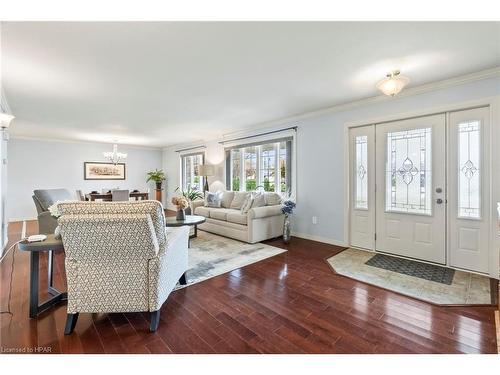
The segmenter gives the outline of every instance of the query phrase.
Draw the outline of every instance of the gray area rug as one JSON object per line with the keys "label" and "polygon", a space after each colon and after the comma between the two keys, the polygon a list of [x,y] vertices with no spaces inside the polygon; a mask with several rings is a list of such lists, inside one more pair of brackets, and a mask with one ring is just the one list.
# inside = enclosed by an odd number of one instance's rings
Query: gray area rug
{"label": "gray area rug", "polygon": [[327,259],[335,272],[359,281],[432,303],[444,305],[491,304],[490,281],[488,277],[462,271],[456,269],[450,285],[440,283],[381,268],[371,266],[366,263],[375,256],[374,252],[353,248],[349,248]]}
{"label": "gray area rug", "polygon": [[[191,246],[188,251],[189,257],[189,268],[187,272],[187,286],[203,281],[208,279],[263,260],[285,252],[287,250],[260,243],[250,244],[213,234],[198,229],[198,237],[191,239]],[[176,289],[180,289],[186,286],[177,285]]]}
{"label": "gray area rug", "polygon": [[456,270],[448,268],[430,264],[400,258],[381,254],[376,254],[365,263],[365,264],[387,270],[419,278],[444,284],[451,285]]}

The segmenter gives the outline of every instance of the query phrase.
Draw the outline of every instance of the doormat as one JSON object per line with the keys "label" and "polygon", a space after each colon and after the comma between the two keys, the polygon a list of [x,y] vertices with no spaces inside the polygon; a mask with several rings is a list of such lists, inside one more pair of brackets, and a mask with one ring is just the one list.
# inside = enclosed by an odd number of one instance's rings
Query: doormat
{"label": "doormat", "polygon": [[381,254],[377,254],[364,263],[367,265],[391,271],[410,276],[416,277],[430,281],[448,285],[452,284],[455,272],[455,270],[448,268],[430,264],[400,258]]}

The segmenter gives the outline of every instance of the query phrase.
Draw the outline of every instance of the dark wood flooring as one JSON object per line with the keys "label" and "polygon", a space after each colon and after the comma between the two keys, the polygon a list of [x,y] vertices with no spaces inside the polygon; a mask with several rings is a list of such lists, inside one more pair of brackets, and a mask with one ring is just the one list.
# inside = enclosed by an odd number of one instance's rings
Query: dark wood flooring
{"label": "dark wood flooring", "polygon": [[[11,307],[14,315],[1,314],[1,345],[3,353],[13,348],[48,351],[55,353],[496,353],[494,307],[439,307],[356,281],[333,273],[324,259],[342,250],[338,247],[294,237],[289,245],[285,246],[278,240],[266,242],[271,245],[288,248],[288,252],[172,293],[162,309],[159,330],[153,334],[149,332],[149,313],[103,314],[81,314],[74,333],[68,337],[63,335],[66,313],[65,303],[32,320],[28,318],[29,255],[16,250]],[[12,259],[11,252],[0,264],[1,298],[1,309],[6,310]],[[56,259],[55,284],[65,291],[64,254],[57,254]],[[22,223],[12,223],[9,227],[11,243],[20,237]],[[46,256],[42,260],[42,283],[46,286]],[[37,222],[28,222],[28,234],[37,233]]]}

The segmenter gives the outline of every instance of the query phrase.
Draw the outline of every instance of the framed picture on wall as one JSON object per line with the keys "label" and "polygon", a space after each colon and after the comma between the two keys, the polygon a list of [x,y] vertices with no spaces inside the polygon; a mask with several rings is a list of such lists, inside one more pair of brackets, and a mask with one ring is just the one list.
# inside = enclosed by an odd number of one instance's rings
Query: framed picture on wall
{"label": "framed picture on wall", "polygon": [[84,162],[84,180],[125,180],[126,176],[126,170],[125,163],[120,163],[116,164],[104,162]]}

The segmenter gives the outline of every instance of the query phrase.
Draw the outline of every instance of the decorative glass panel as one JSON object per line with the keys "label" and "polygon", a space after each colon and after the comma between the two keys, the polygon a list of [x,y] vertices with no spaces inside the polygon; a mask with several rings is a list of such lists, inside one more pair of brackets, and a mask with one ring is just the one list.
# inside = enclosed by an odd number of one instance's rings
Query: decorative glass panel
{"label": "decorative glass panel", "polygon": [[368,179],[367,175],[368,171],[367,164],[367,136],[356,136],[355,141],[355,209],[368,209]]}
{"label": "decorative glass panel", "polygon": [[480,182],[481,178],[480,171],[480,121],[473,121],[459,124],[458,127],[458,203],[458,216],[462,218],[471,218],[476,219],[480,218]]}
{"label": "decorative glass panel", "polygon": [[432,214],[432,198],[431,179],[432,175],[431,148],[431,128],[421,128],[417,129],[387,133],[386,187],[386,211],[391,212],[399,212],[430,215]]}

